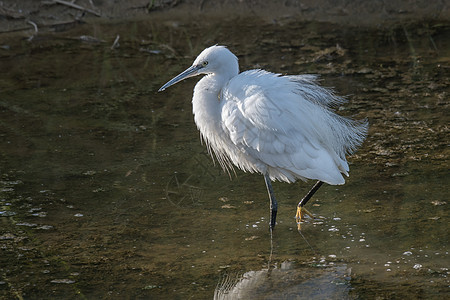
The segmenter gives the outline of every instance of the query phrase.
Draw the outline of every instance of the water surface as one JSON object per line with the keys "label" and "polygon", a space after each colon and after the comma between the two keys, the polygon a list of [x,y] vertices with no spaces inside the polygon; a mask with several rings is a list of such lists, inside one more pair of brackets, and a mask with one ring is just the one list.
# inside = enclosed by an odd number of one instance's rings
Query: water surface
{"label": "water surface", "polygon": [[[206,20],[193,23],[130,21],[119,24],[87,24],[64,32],[36,36],[30,41],[16,35],[0,36],[0,58],[2,69],[0,76],[0,223],[1,266],[0,271],[0,296],[7,298],[76,298],[209,299],[238,291],[244,299],[298,299],[368,299],[441,298],[449,293],[448,214],[448,146],[450,45],[448,24],[420,23],[373,29],[347,27],[330,24],[285,22],[268,24],[256,19],[220,22]],[[369,137],[359,151],[349,158],[351,171],[346,186],[323,186],[308,205],[317,218],[304,224],[299,235],[294,219],[296,204],[314,183],[274,183],[279,202],[278,224],[272,238],[268,230],[268,200],[262,175],[237,172],[230,177],[214,164],[201,142],[192,116],[190,99],[196,79],[187,80],[161,93],[156,92],[162,84],[189,66],[200,51],[215,43],[227,45],[239,58],[241,69],[261,68],[286,74],[312,73],[321,75],[323,85],[333,87],[342,95],[347,95],[349,102],[338,109],[340,114],[370,119]],[[119,48],[110,49],[118,33],[121,37]]]}

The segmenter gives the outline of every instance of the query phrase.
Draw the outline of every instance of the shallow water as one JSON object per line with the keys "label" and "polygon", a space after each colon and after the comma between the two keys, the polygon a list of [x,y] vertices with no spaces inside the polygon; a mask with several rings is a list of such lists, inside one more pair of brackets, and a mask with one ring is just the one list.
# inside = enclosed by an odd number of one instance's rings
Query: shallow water
{"label": "shallow water", "polygon": [[[193,23],[131,21],[118,24],[86,24],[64,32],[35,36],[30,42],[16,35],[0,36],[0,116],[0,199],[1,245],[0,296],[7,298],[101,298],[206,299],[239,292],[243,299],[325,299],[369,299],[440,298],[449,294],[448,203],[448,126],[450,55],[449,24],[420,23],[373,29],[345,27],[330,24],[283,22],[269,24],[256,20],[236,19],[219,23],[207,20]],[[238,172],[230,177],[214,164],[201,144],[191,113],[191,97],[195,79],[187,80],[159,94],[157,88],[186,68],[203,48],[215,43],[226,44],[239,57],[241,69],[259,68],[289,74],[309,73],[322,74],[322,85],[334,87],[341,95],[348,95],[349,102],[338,109],[341,114],[370,119],[369,137],[359,151],[350,158],[351,175],[344,186],[323,186],[308,205],[317,218],[302,225],[302,235],[297,232],[294,217],[296,204],[314,183],[273,184],[279,203],[278,224],[272,238],[268,230],[268,200],[262,176]],[[118,33],[120,47],[112,50],[111,46]]]}

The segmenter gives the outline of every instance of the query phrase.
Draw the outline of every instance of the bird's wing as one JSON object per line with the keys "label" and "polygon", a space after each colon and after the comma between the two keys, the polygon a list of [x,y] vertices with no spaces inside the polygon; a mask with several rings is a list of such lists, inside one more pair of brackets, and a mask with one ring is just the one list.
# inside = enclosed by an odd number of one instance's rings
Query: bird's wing
{"label": "bird's wing", "polygon": [[307,100],[326,107],[334,107],[347,101],[345,98],[335,95],[333,90],[329,88],[323,88],[317,84],[318,79],[318,75],[307,74],[302,75],[289,75],[284,77],[289,79],[291,81],[295,81],[296,85],[297,92],[303,96]]}
{"label": "bird's wing", "polygon": [[[327,146],[324,133],[327,130],[322,122],[328,115],[328,110],[315,101],[307,100],[308,94],[315,92],[307,90],[308,85],[300,85],[292,78],[271,73],[260,70],[252,70],[240,74],[229,81],[222,91],[221,99],[222,103],[222,127],[234,144],[242,151],[257,158],[271,169],[280,171],[286,178],[280,175],[272,175],[273,179],[278,179],[286,181],[294,181],[298,178],[318,179],[333,184],[343,183],[341,172],[347,173],[348,167],[344,159]],[[312,78],[305,77],[301,79],[310,82]]]}

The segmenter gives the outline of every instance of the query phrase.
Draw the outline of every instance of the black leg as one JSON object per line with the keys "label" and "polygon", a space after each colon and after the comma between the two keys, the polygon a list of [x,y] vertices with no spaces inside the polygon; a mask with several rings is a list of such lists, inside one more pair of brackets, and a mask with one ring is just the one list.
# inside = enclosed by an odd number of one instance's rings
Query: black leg
{"label": "black leg", "polygon": [[268,193],[270,201],[270,212],[271,216],[270,221],[270,228],[273,230],[276,224],[277,206],[277,202],[275,198],[273,190],[269,176],[265,175],[264,176],[264,177]]}
{"label": "black leg", "polygon": [[310,199],[314,194],[321,186],[323,183],[323,182],[319,180],[312,188],[304,198],[298,203],[298,207],[303,207]]}

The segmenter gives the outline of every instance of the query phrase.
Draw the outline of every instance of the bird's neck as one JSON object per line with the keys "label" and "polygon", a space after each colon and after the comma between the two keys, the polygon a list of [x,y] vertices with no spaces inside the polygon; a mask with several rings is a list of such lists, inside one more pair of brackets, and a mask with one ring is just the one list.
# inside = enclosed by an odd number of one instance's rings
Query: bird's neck
{"label": "bird's neck", "polygon": [[231,78],[230,77],[220,76],[214,74],[210,74],[203,77],[197,84],[194,89],[194,94],[192,102],[194,118],[196,124],[202,135],[206,141],[210,141],[213,137],[212,133],[217,132],[221,126],[221,109],[222,105],[220,95],[223,88]]}
{"label": "bird's neck", "polygon": [[[214,108],[219,106],[220,99],[220,95],[223,89],[230,80],[232,78],[238,73],[232,74],[228,73],[228,75],[209,74],[203,77],[197,84],[194,89],[193,105],[202,105],[204,109],[209,108]],[[196,112],[194,109],[194,115]]]}
{"label": "bird's neck", "polygon": [[206,120],[210,121],[216,119],[219,113],[219,109],[220,93],[223,87],[226,83],[224,79],[217,76],[218,75],[210,74],[203,77],[196,85],[194,89],[193,102],[192,100],[193,108],[193,112],[195,116],[197,122],[197,117],[201,117],[202,120]]}
{"label": "bird's neck", "polygon": [[209,74],[205,76],[199,81],[197,85],[203,89],[205,91],[217,93],[221,92],[222,88],[235,76],[239,73],[236,69],[236,72],[224,72],[221,74]]}

